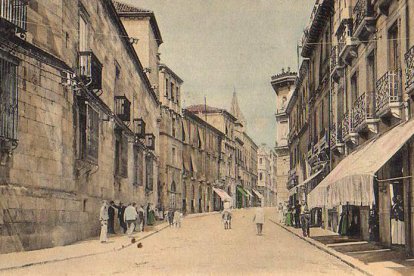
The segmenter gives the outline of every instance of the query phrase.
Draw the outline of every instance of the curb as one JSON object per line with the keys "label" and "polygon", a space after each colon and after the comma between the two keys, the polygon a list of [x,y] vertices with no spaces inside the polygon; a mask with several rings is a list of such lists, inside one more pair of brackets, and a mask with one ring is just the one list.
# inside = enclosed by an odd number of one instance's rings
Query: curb
{"label": "curb", "polygon": [[[304,237],[298,234],[291,230],[287,227],[281,224],[270,219],[268,220],[285,230],[305,241],[326,253],[338,259],[349,266],[353,268],[366,275],[373,276],[375,276],[374,275],[358,265],[352,262],[347,260],[344,258],[346,255],[340,253],[315,240],[311,238]],[[351,258],[353,257],[348,257]]]}
{"label": "curb", "polygon": [[[99,252],[69,257],[66,258],[54,259],[29,263],[24,264],[10,267],[0,268],[0,272],[5,271],[12,270],[29,267],[38,265],[42,265],[47,264],[60,262],[64,261],[77,259],[86,257],[102,255],[116,251],[119,251],[128,247],[129,247],[135,243],[130,243],[126,245],[122,245],[121,247]],[[159,229],[144,236],[138,239],[136,239],[136,242],[142,241],[143,240],[169,227],[166,225],[164,226],[163,226]]]}

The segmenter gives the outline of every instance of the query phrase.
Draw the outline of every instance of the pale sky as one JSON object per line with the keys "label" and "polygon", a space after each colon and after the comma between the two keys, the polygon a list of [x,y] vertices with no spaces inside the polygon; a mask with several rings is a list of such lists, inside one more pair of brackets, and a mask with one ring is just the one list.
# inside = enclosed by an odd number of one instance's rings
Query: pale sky
{"label": "pale sky", "polygon": [[248,132],[257,144],[266,143],[270,146],[274,146],[275,138],[275,94],[270,84],[271,76],[290,66],[295,72],[297,68],[297,51],[296,46],[309,19],[315,0],[120,0],[138,7],[154,11],[164,42],[160,47],[161,61],[166,64],[184,80],[182,96],[186,106],[203,103],[206,95],[208,105],[229,109],[234,87],[238,95],[240,107],[246,118]]}

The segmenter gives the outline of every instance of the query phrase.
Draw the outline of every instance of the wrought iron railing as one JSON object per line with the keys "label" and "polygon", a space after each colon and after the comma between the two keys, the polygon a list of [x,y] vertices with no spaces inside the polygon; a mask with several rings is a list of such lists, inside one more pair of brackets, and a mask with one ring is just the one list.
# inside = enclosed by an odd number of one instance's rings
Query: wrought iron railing
{"label": "wrought iron railing", "polygon": [[414,88],[414,46],[410,48],[405,55],[406,70],[405,68],[406,81],[405,84],[406,90],[413,90]]}
{"label": "wrought iron railing", "polygon": [[92,51],[80,51],[79,54],[79,74],[84,82],[88,85],[89,88],[94,89],[98,89],[98,90],[102,89],[102,65],[98,59]]}
{"label": "wrought iron railing", "polygon": [[400,78],[400,71],[394,71],[396,72],[391,71],[387,72],[376,82],[376,98],[375,96],[376,110],[377,114],[382,113],[388,109],[391,103],[397,103],[401,101],[400,84],[401,83]]}
{"label": "wrought iron railing", "polygon": [[373,93],[362,93],[357,99],[354,104],[354,106],[352,110],[352,117],[353,125],[356,129],[357,128],[365,123],[367,119],[372,118],[373,118],[374,114],[372,108],[371,109],[372,103],[372,97]]}
{"label": "wrought iron railing", "polygon": [[353,126],[352,123],[352,111],[349,111],[345,113],[343,119],[341,123],[342,133],[342,138],[344,138],[354,132]]}
{"label": "wrought iron railing", "polygon": [[339,65],[338,60],[339,62],[339,54],[338,49],[339,49],[338,45],[336,45],[332,47],[330,62],[331,72]]}
{"label": "wrought iron railing", "polygon": [[17,70],[16,65],[7,61],[3,59],[0,59],[0,140],[13,141],[17,141],[18,108],[18,91],[17,74]]}
{"label": "wrought iron railing", "polygon": [[354,30],[358,29],[361,24],[363,23],[364,19],[368,16],[370,11],[369,7],[370,3],[370,0],[358,0],[353,10],[353,22]]}
{"label": "wrought iron railing", "polygon": [[3,19],[12,24],[20,31],[26,31],[26,29],[27,23],[26,25],[27,17],[27,0],[0,0],[0,18]]}
{"label": "wrought iron railing", "polygon": [[340,140],[341,135],[340,134],[340,129],[341,131],[340,125],[338,128],[336,123],[334,123],[331,125],[330,134],[330,147],[334,147]]}

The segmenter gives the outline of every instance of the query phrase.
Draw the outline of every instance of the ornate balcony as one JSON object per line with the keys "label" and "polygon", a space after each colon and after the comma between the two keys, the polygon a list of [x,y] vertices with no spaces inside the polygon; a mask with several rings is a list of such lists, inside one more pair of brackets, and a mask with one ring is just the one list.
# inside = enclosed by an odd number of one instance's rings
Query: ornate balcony
{"label": "ornate balcony", "polygon": [[341,124],[343,141],[346,143],[350,143],[354,145],[357,145],[359,136],[354,127],[352,117],[352,110],[344,114],[344,117]]}
{"label": "ornate balcony", "polygon": [[320,34],[322,31],[324,26],[329,22],[329,18],[333,10],[334,1],[328,0],[320,0],[314,7],[311,15],[309,23],[303,35],[302,40],[302,50],[301,55],[306,58],[311,56],[310,55]]}
{"label": "ornate balcony", "polygon": [[400,71],[395,72],[389,71],[382,76],[376,83],[376,95],[375,99],[376,107],[376,112],[377,116],[381,118],[391,116],[400,119],[402,115],[402,111],[401,86],[401,82]]}
{"label": "ornate balcony", "polygon": [[333,80],[337,83],[339,83],[339,80],[342,76],[343,78],[343,73],[344,65],[342,65],[342,62],[339,57],[339,45],[335,45],[332,49],[331,56],[331,65],[330,63],[331,68],[331,72],[330,74]]}
{"label": "ornate balcony", "polygon": [[374,10],[370,0],[358,0],[353,10],[353,21],[354,37],[355,37],[363,41],[367,39],[371,34],[375,32],[376,28],[375,25],[375,21]]}
{"label": "ornate balcony", "polygon": [[338,34],[339,56],[339,57],[346,65],[350,65],[353,59],[357,58],[358,57],[357,46],[359,45],[359,41],[358,39],[353,37],[352,34],[352,24],[353,23],[349,22],[347,23],[343,23],[343,26]]}
{"label": "ornate balcony", "polygon": [[79,65],[78,70],[81,78],[85,85],[89,88],[93,90],[102,90],[102,65],[98,59],[92,51],[83,51],[79,53]]}
{"label": "ornate balcony", "polygon": [[27,0],[0,0],[0,29],[10,30],[14,29],[16,33],[22,33],[26,32],[27,12]]}
{"label": "ornate balcony", "polygon": [[414,95],[414,49],[414,45],[413,47],[409,49],[407,53],[405,55],[405,61],[406,67],[405,71],[406,79],[405,85],[406,93],[412,96]]}
{"label": "ornate balcony", "polygon": [[331,125],[330,134],[330,147],[332,151],[335,151],[339,153],[339,154],[343,154],[344,153],[343,148],[344,150],[344,144],[342,143],[341,134],[342,136],[341,130],[341,126],[339,123],[338,128],[336,123],[334,123]]}
{"label": "ornate balcony", "polygon": [[354,128],[356,132],[360,133],[367,132],[378,133],[378,127],[379,119],[375,119],[375,114],[373,109],[373,105],[374,93],[373,92],[369,93],[364,93],[358,97],[354,104],[352,111],[352,119]]}

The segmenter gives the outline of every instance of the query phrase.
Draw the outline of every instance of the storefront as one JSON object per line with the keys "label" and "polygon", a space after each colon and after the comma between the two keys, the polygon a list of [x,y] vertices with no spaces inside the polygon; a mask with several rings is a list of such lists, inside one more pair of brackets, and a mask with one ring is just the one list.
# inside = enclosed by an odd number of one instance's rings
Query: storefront
{"label": "storefront", "polygon": [[261,193],[254,189],[252,189],[254,195],[253,202],[253,206],[264,206],[264,197]]}
{"label": "storefront", "polygon": [[217,188],[213,188],[214,193],[213,196],[213,201],[214,211],[220,211],[224,209],[225,205],[226,201],[227,202],[231,203],[232,199],[224,190]]}
{"label": "storefront", "polygon": [[308,195],[308,204],[310,208],[324,208],[328,221],[328,225],[335,231],[345,235],[355,235],[367,240],[378,240],[385,245],[406,245],[405,235],[406,231],[406,217],[404,213],[408,208],[408,204],[403,204],[406,197],[404,179],[409,178],[409,171],[404,164],[404,158],[401,149],[414,134],[414,119],[397,126],[380,136],[368,141],[341,161],[313,191]]}
{"label": "storefront", "polygon": [[236,190],[237,192],[236,196],[237,202],[236,201],[237,207],[238,208],[242,208],[247,207],[247,204],[249,200],[249,194],[246,192],[247,191],[240,186],[237,186]]}

